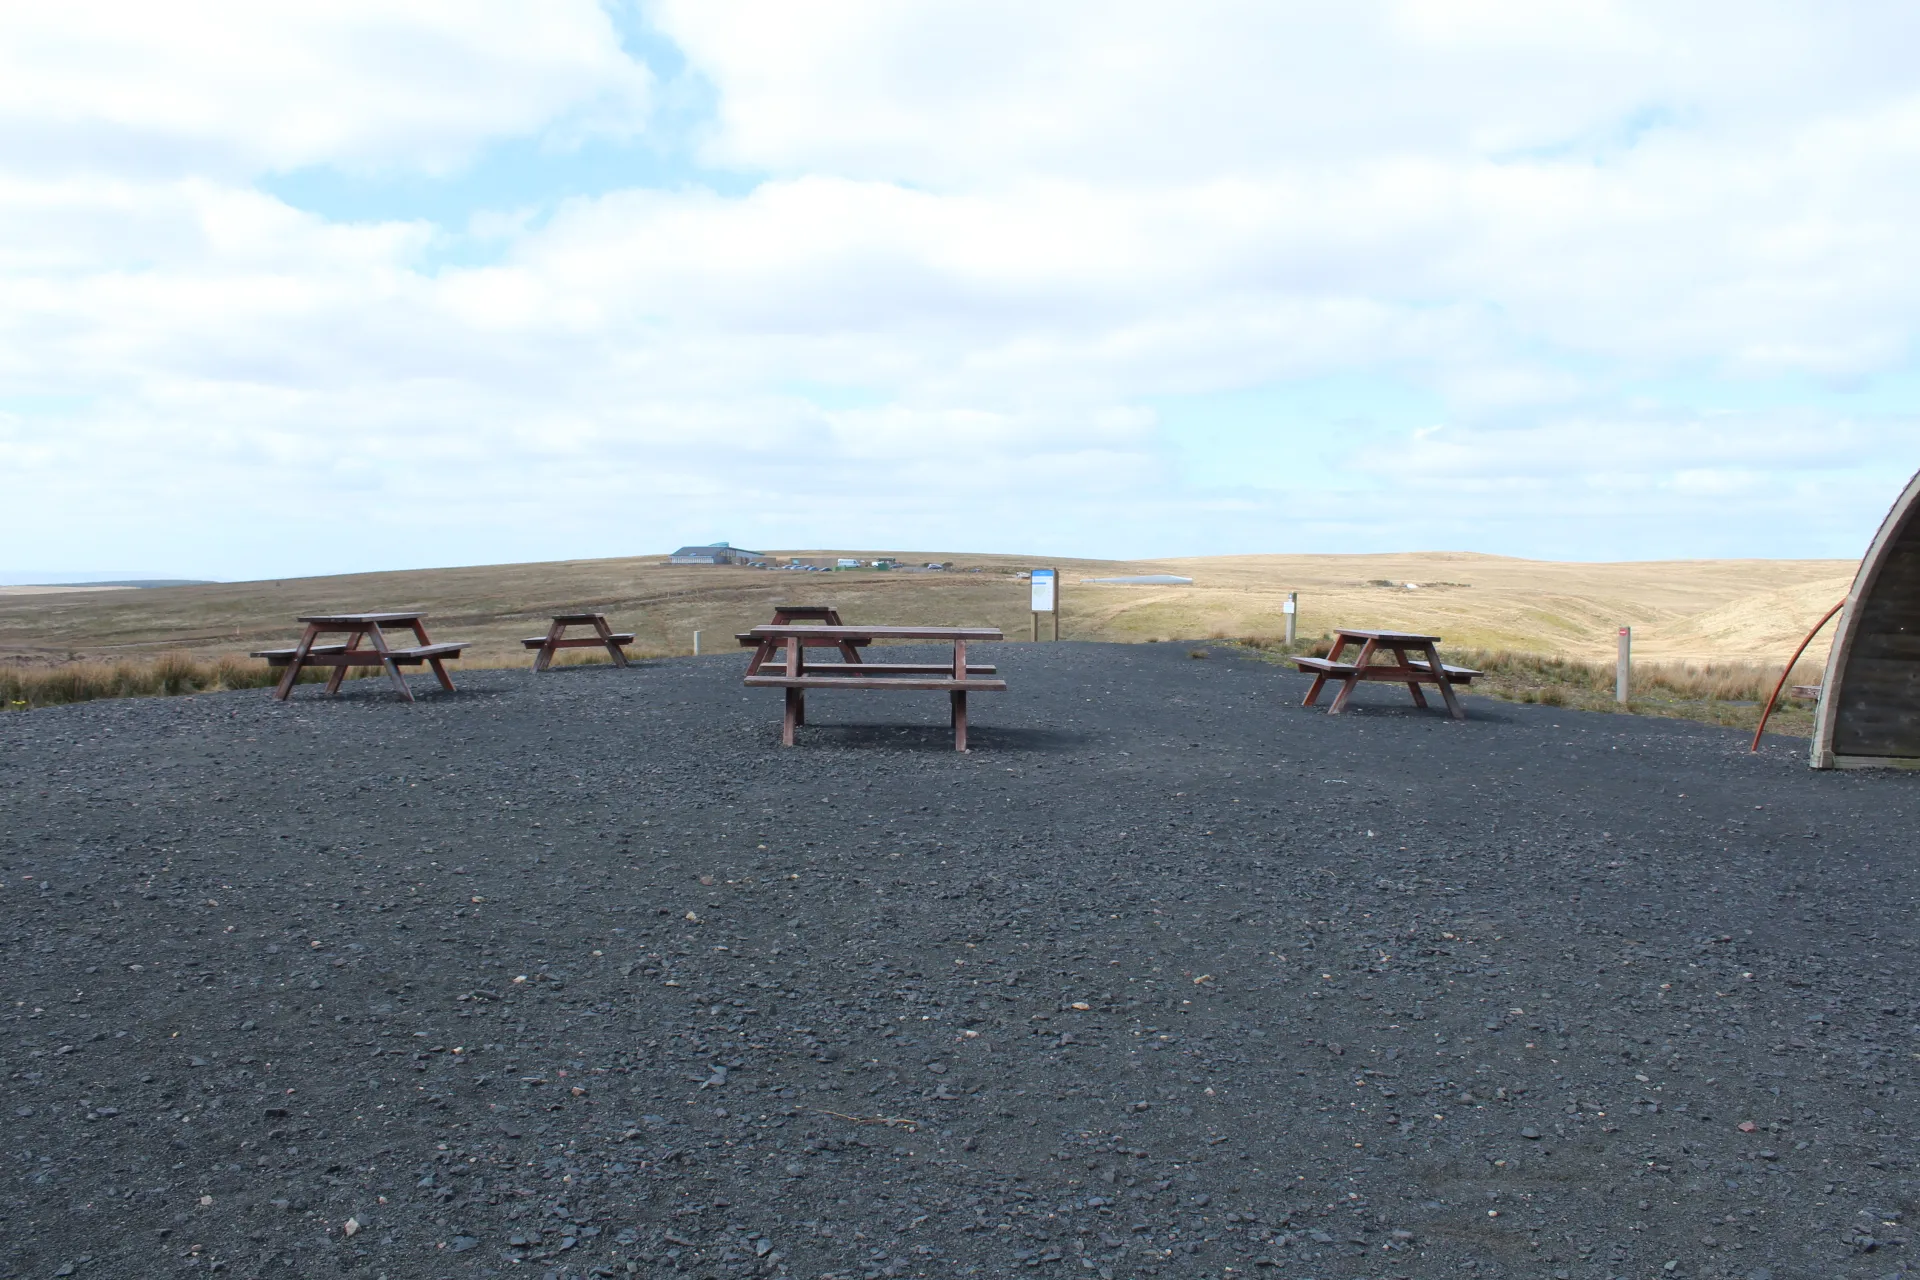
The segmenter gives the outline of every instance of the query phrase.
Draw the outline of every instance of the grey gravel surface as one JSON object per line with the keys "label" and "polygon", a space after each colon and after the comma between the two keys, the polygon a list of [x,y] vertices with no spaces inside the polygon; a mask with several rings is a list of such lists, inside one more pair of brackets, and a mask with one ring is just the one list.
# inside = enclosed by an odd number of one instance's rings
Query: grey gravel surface
{"label": "grey gravel surface", "polygon": [[1791,739],[1749,757],[1739,734],[1706,726],[1469,700],[1466,724],[1415,711],[1380,687],[1340,720],[1297,707],[1304,679],[1221,650],[1064,644],[994,647],[1011,691],[975,699],[972,754],[952,753],[938,695],[816,694],[797,749],[778,747],[778,694],[741,689],[737,654],[616,669],[463,673],[460,692],[397,704],[372,680],[279,706],[256,691],[0,715],[0,960],[4,965],[0,1266],[6,1276],[769,1276],[1886,1277],[1909,1269],[1920,1013],[1914,945],[1916,777],[1809,773]]}

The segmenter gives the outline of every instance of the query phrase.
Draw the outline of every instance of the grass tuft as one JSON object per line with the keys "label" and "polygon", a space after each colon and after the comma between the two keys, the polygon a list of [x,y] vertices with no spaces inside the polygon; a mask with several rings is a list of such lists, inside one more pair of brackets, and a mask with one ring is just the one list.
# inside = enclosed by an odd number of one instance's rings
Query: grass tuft
{"label": "grass tuft", "polygon": [[[0,666],[0,709],[21,710],[114,698],[176,695],[226,690],[270,687],[279,681],[279,670],[268,667],[263,660],[227,655],[203,663],[184,654],[168,653],[147,661],[124,660],[112,663],[80,661],[47,668]],[[301,683],[324,682],[328,673],[325,669],[302,672]],[[363,678],[368,669],[349,670],[349,678]]]}
{"label": "grass tuft", "polygon": [[[203,661],[182,653],[168,653],[146,661],[125,660],[118,662],[75,661],[45,668],[0,664],[0,710],[23,710],[113,698],[177,695],[230,690],[269,688],[278,682],[282,669],[268,667],[264,660],[238,655],[223,655]],[[576,649],[558,654],[554,666],[611,665],[604,649]],[[385,676],[379,667],[348,668],[348,680]],[[304,670],[299,684],[324,683],[330,668]],[[659,655],[629,647],[630,663]],[[510,660],[514,666],[531,666],[532,654]],[[462,669],[478,669],[491,664],[468,661]]]}

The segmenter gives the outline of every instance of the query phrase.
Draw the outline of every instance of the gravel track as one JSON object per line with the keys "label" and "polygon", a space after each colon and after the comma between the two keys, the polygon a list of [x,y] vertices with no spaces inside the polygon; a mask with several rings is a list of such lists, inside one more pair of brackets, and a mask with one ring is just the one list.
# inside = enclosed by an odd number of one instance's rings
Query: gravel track
{"label": "gravel track", "polygon": [[1219,648],[992,645],[1011,691],[974,699],[973,753],[952,753],[939,695],[817,694],[797,750],[778,748],[778,694],[740,688],[740,656],[460,676],[461,692],[399,705],[372,680],[279,706],[258,692],[89,704],[0,717],[0,959],[6,967],[0,1266],[6,1276],[871,1276],[1882,1277],[1909,1269],[1920,1017],[1913,924],[1916,777],[1810,773],[1795,739],[1748,757],[1741,734],[1694,724],[1470,700],[1466,724],[1409,709],[1401,692],[1367,688],[1340,720],[1297,707],[1305,679]]}

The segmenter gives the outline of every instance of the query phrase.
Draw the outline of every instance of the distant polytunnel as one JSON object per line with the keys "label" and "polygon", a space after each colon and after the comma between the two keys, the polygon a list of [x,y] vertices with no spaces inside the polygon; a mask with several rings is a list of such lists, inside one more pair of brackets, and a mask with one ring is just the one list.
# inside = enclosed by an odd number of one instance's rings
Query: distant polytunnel
{"label": "distant polytunnel", "polygon": [[1863,559],[1848,597],[1829,656],[1817,711],[1810,763],[1816,768],[1920,767],[1920,475],[1916,473],[1890,511]]}

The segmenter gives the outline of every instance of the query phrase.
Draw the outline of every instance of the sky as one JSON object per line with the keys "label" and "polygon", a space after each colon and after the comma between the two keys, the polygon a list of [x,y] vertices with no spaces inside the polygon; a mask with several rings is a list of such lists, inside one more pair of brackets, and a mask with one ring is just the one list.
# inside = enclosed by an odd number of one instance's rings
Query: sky
{"label": "sky", "polygon": [[655,553],[688,543],[1101,556],[1457,550],[1557,559],[1857,556],[1920,459],[1920,6],[1531,0],[1093,2],[986,0],[344,0],[0,3],[0,575],[148,574],[226,579]]}

